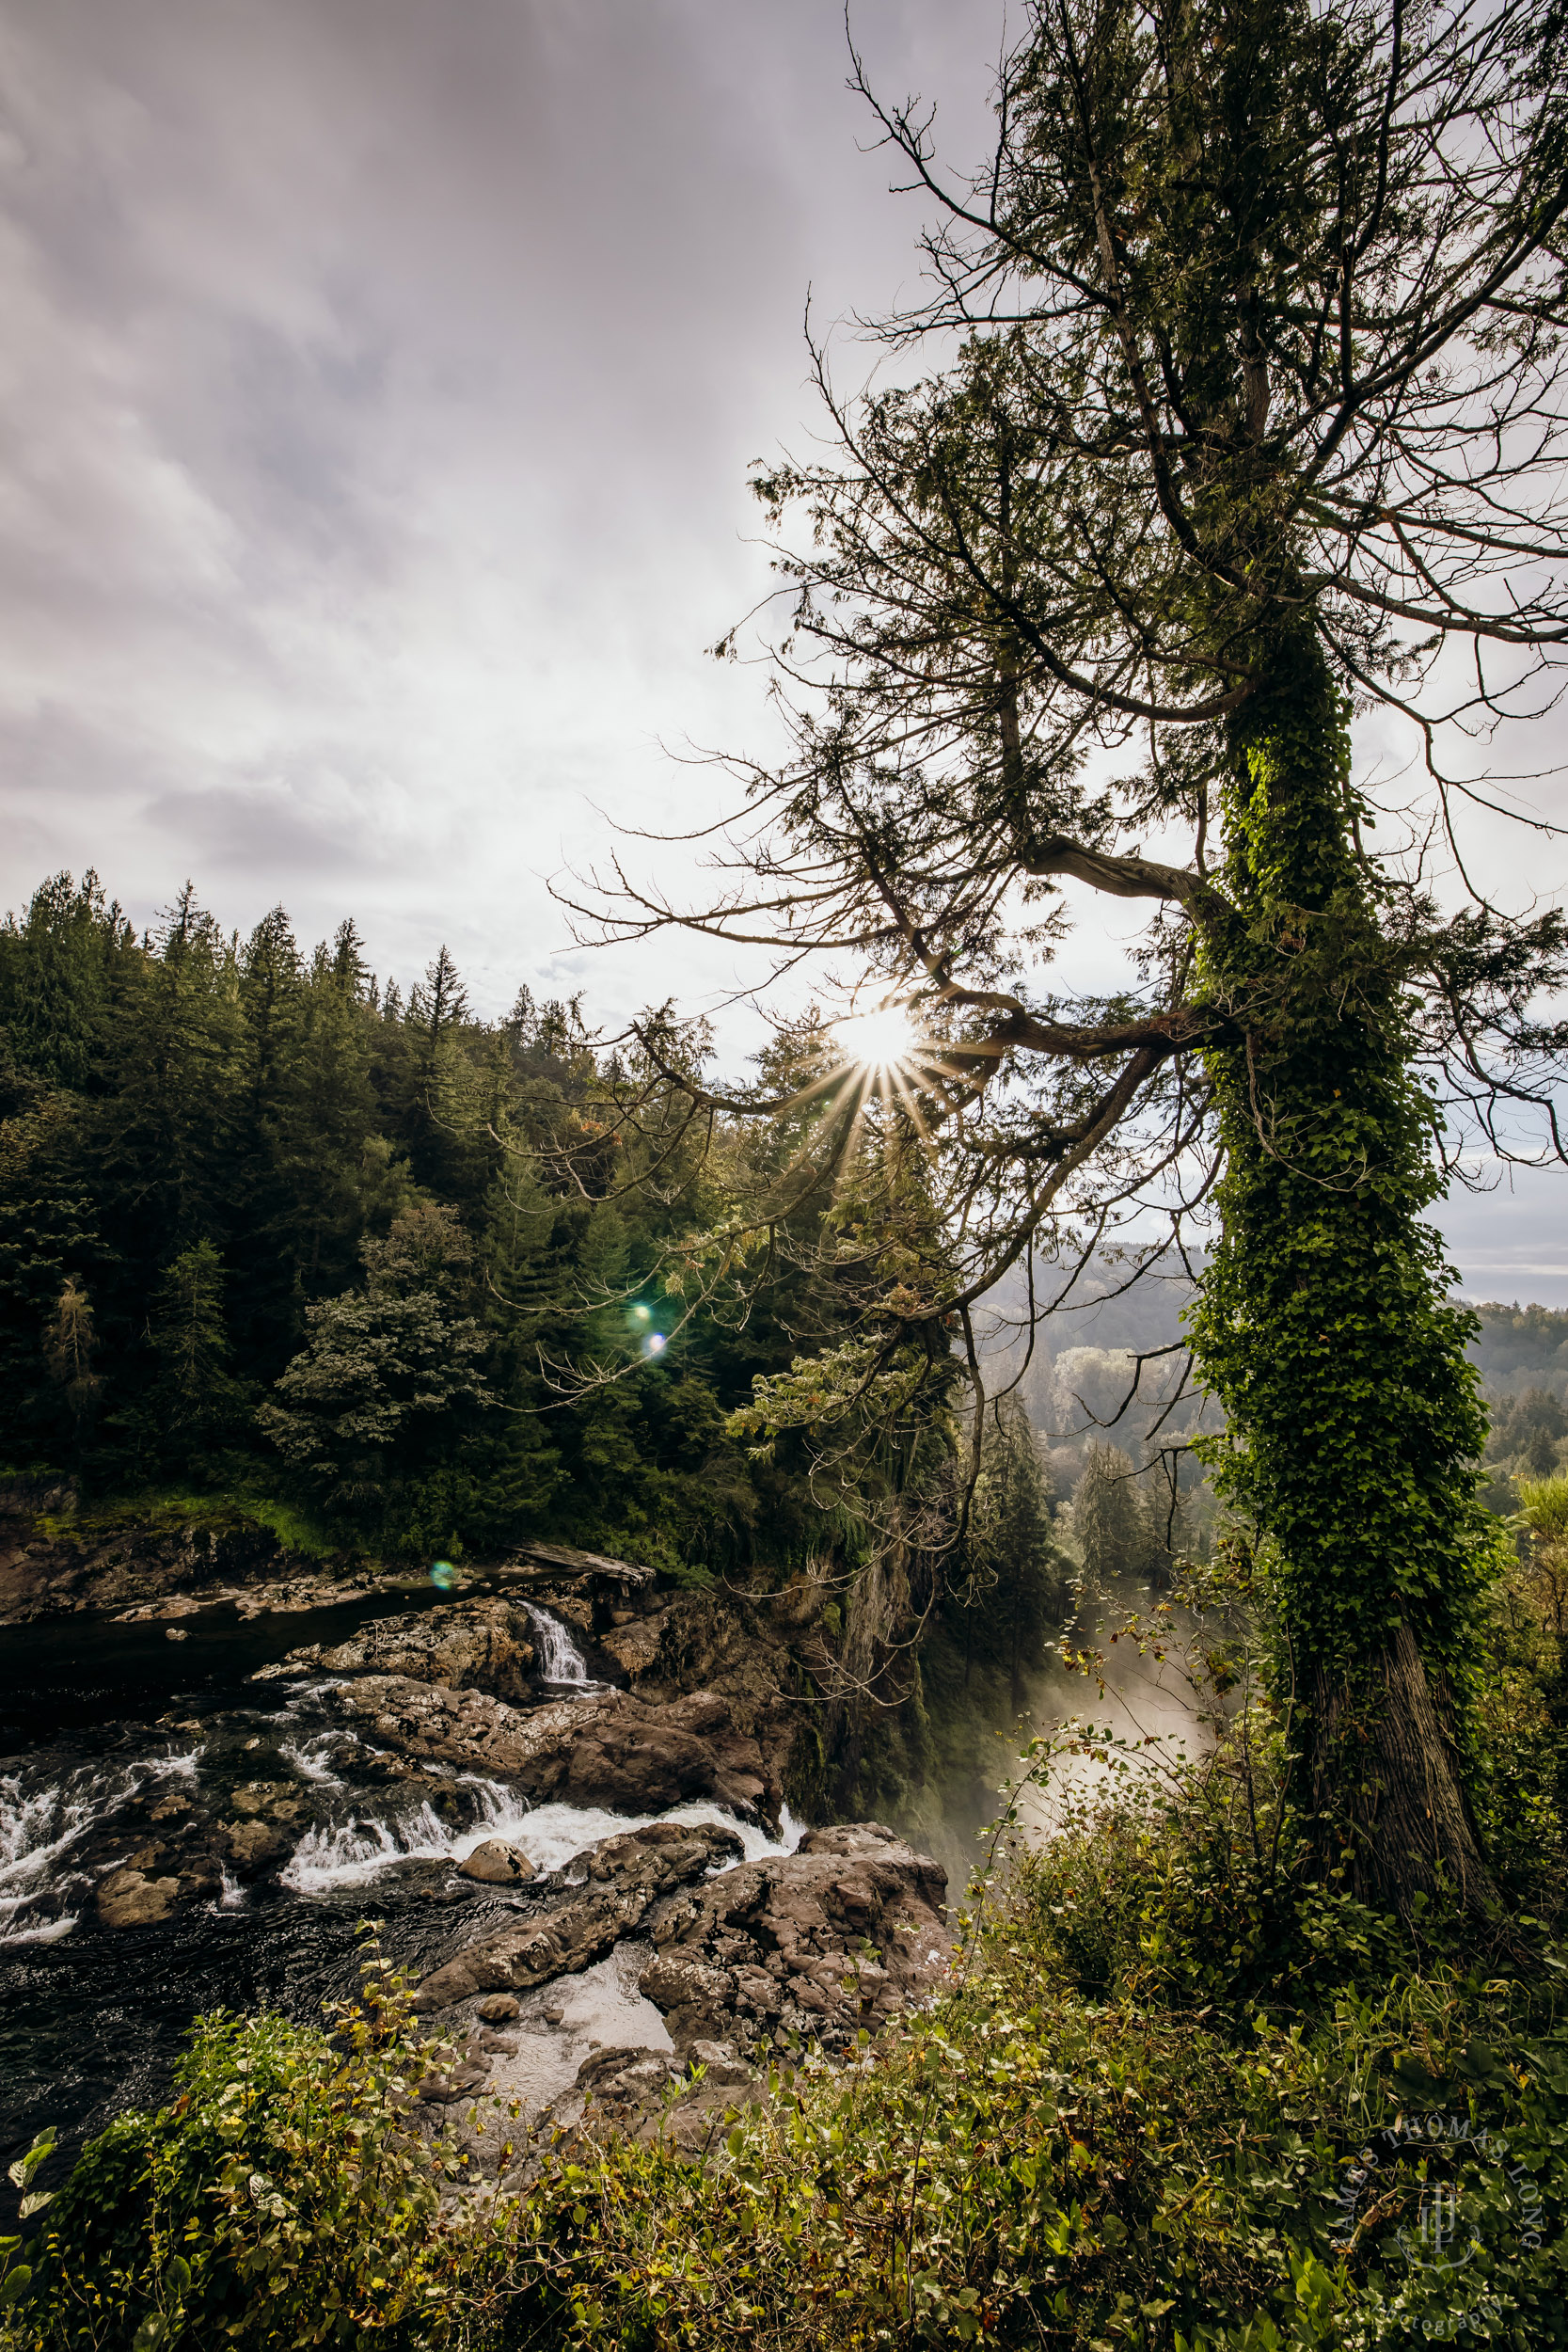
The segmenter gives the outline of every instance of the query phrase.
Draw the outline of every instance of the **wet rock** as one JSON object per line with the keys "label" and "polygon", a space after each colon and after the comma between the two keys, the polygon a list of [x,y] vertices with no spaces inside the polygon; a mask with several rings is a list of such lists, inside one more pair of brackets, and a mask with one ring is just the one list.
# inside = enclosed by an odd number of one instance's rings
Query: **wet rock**
{"label": "wet rock", "polygon": [[109,1873],[97,1889],[97,1912],[102,1924],[114,1930],[160,1923],[168,1917],[180,1893],[179,1883],[174,1877],[150,1878],[140,1867],[125,1867]]}
{"label": "wet rock", "polygon": [[230,1800],[234,1811],[248,1818],[256,1818],[265,1815],[276,1821],[291,1821],[298,1818],[301,1808],[301,1800],[293,1784],[286,1782],[253,1782],[234,1788]]}
{"label": "wet rock", "polygon": [[303,1645],[277,1665],[261,1668],[252,1679],[272,1680],[315,1672],[354,1676],[392,1676],[458,1690],[478,1690],[507,1699],[523,1699],[535,1659],[526,1611],[503,1599],[478,1600],[374,1620],[341,1645]]}
{"label": "wet rock", "polygon": [[225,1838],[227,1855],[243,1876],[257,1873],[280,1855],[284,1843],[277,1830],[260,1819],[236,1823],[220,1825]]}
{"label": "wet rock", "polygon": [[457,1867],[459,1876],[487,1884],[514,1884],[531,1881],[534,1874],[533,1866],[521,1850],[501,1840],[491,1839],[482,1842]]}
{"label": "wet rock", "polygon": [[562,1620],[579,1633],[590,1637],[594,1636],[598,1612],[592,1597],[584,1593],[547,1590],[537,1593],[538,1605]]}
{"label": "wet rock", "polygon": [[693,1799],[708,1798],[751,1820],[766,1810],[774,1787],[764,1775],[758,1743],[736,1726],[725,1700],[713,1693],[694,1693],[663,1707],[648,1707],[627,1692],[606,1689],[523,1712],[476,1689],[461,1691],[394,1677],[365,1676],[343,1685],[337,1700],[381,1742],[412,1757],[435,1759],[509,1781],[538,1802],[559,1802],[626,1812],[657,1812]]}
{"label": "wet rock", "polygon": [[414,2007],[422,2012],[442,2010],[481,1992],[520,1992],[585,1968],[607,1954],[622,1938],[634,1934],[659,1899],[704,1878],[716,1863],[730,1861],[742,1848],[735,1833],[714,1826],[657,1822],[602,1843],[568,1869],[568,1881],[585,1861],[587,1883],[478,1942],[425,1979],[415,1995]]}
{"label": "wet rock", "polygon": [[515,1997],[504,1994],[493,1994],[478,2003],[476,2012],[479,2018],[486,2024],[492,2026],[515,2019],[520,2015],[520,2004]]}
{"label": "wet rock", "polygon": [[879,1824],[858,1824],[809,1833],[796,1854],[751,1863],[701,1888],[678,1891],[657,1905],[648,1922],[657,1954],[640,1978],[640,1990],[662,2010],[678,2050],[728,2040],[743,2050],[800,2034],[839,2048],[863,2026],[875,2030],[898,2010],[931,1992],[945,1977],[950,1945],[942,1915],[946,1873]]}

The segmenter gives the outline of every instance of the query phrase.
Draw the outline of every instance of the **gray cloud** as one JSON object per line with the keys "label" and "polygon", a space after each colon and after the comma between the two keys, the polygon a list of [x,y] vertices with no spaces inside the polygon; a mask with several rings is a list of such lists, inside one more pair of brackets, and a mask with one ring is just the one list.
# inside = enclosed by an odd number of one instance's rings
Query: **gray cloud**
{"label": "gray cloud", "polygon": [[[0,409],[0,731],[11,898],[51,865],[94,862],[144,914],[190,869],[226,916],[246,922],[281,896],[311,933],[354,906],[385,963],[407,969],[446,935],[496,999],[566,940],[539,876],[594,841],[591,799],[620,813],[679,810],[712,787],[664,762],[657,739],[755,733],[757,691],[703,662],[702,650],[764,584],[742,482],[747,457],[797,429],[803,412],[800,302],[814,273],[830,303],[882,299],[908,266],[909,220],[885,199],[883,169],[859,153],[833,5],[546,5],[544,0],[64,0],[0,15],[0,268],[12,355]],[[883,11],[875,31],[897,79],[927,66],[959,83],[963,35],[994,15],[928,4]],[[984,95],[987,41],[969,42],[971,99]],[[639,992],[635,974],[606,969],[611,997]]]}
{"label": "gray cloud", "polygon": [[[657,825],[706,820],[722,797],[714,776],[667,759],[660,742],[767,743],[760,680],[701,654],[768,585],[744,483],[746,461],[812,429],[800,322],[808,284],[820,317],[883,305],[914,278],[916,210],[893,199],[845,77],[840,0],[0,0],[0,292],[8,328],[0,375],[0,880],[13,903],[52,867],[95,865],[142,921],[190,874],[225,921],[246,926],[280,898],[310,939],[355,912],[381,966],[407,978],[444,937],[492,1009],[517,985],[582,985],[611,1014],[657,993],[723,989],[735,964],[696,946],[592,959],[575,950],[543,878],[602,849],[609,818]],[[883,86],[938,92],[953,152],[976,152],[1003,13],[997,0],[863,0],[856,17]],[[1483,866],[1507,876],[1518,850],[1483,832]],[[685,852],[650,861],[673,882]]]}

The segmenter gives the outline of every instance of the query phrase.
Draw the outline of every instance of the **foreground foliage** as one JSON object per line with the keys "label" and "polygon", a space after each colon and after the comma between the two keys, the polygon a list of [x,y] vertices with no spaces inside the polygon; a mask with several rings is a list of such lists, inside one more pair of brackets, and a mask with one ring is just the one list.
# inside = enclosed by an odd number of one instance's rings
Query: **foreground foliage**
{"label": "foreground foliage", "polygon": [[[383,2342],[404,2352],[699,2345],[783,2348],[956,2343],[1225,2352],[1457,2340],[1527,2347],[1568,2344],[1568,1961],[1553,1940],[1558,1838],[1535,1839],[1555,1795],[1534,1780],[1513,1851],[1516,1916],[1481,1938],[1425,1907],[1402,1924],[1347,1894],[1344,1862],[1320,1874],[1305,1826],[1289,1813],[1283,1740],[1261,1708],[1243,1705],[1199,1764],[1182,1765],[1081,1724],[1037,1748],[977,1875],[949,1991],[845,2067],[783,2053],[765,2096],[724,2114],[702,2166],[661,2145],[595,2132],[518,2148],[521,2194],[467,2196],[454,2150],[408,2130],[408,2097],[440,2051],[420,2046],[403,1983],[372,1950],[362,2001],[314,2033],[271,2018],[202,2024],[167,2109],[113,2125],[5,2255],[3,2352]],[[1528,1694],[1558,1661],[1518,1647],[1515,1691]],[[1019,1835],[1044,1804],[1058,1834],[1042,1851]],[[1220,1675],[1245,1673],[1222,1639],[1211,1646]]]}
{"label": "foreground foliage", "polygon": [[125,2115],[89,2146],[58,2195],[34,2193],[28,2201],[47,2213],[39,2238],[0,2241],[10,2261],[0,2295],[12,2311],[6,2344],[136,2347],[222,2343],[244,2346],[331,2344],[377,2333],[412,2344],[433,2342],[428,2320],[453,2284],[455,2242],[440,2219],[439,2190],[451,2152],[425,2142],[409,2124],[410,2100],[444,2050],[410,2037],[406,1989],[372,1947],[358,2001],[336,2009],[325,2031],[302,2030],[277,2016],[201,2020],[178,2071],[177,2096],[158,2116]]}

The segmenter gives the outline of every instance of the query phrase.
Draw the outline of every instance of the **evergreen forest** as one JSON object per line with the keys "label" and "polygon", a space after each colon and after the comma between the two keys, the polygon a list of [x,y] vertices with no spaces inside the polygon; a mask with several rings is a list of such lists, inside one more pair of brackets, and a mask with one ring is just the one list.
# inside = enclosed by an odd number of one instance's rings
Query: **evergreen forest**
{"label": "evergreen forest", "polygon": [[12,1475],[75,1486],[86,1499],[182,1491],[245,1498],[290,1513],[308,1536],[400,1557],[478,1552],[541,1533],[695,1569],[800,1552],[811,1534],[796,1481],[752,1459],[725,1425],[761,1375],[836,1329],[832,1288],[779,1285],[742,1316],[712,1311],[676,1330],[669,1248],[768,1175],[736,1135],[720,1152],[636,1150],[604,1129],[616,1082],[643,1074],[594,1059],[577,1005],[534,1004],[525,987],[506,1021],[479,1019],[444,946],[406,997],[369,971],[352,920],[328,944],[303,950],[279,908],[240,939],[183,891],[160,924],[138,936],[96,881],[56,875],[0,931],[0,1407]]}

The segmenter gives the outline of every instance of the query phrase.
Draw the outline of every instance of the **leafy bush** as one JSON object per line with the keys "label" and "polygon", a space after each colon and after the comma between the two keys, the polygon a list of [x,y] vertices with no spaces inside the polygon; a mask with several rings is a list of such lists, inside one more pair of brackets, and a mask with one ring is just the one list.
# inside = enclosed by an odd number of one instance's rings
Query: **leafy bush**
{"label": "leafy bush", "polygon": [[328,2031],[301,2029],[277,2017],[203,2019],[178,2071],[177,2097],[158,2115],[126,2114],[89,2146],[49,2207],[40,2241],[20,2250],[0,2341],[8,2351],[150,2352],[165,2346],[283,2347],[355,2343],[370,2335],[409,2349],[464,2342],[466,2298],[451,2300],[465,2238],[441,2211],[441,2191],[455,2162],[449,2147],[423,2141],[409,2117],[419,2081],[451,2054],[411,2035],[406,1987],[371,1946],[358,1999],[337,2010]]}

